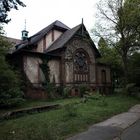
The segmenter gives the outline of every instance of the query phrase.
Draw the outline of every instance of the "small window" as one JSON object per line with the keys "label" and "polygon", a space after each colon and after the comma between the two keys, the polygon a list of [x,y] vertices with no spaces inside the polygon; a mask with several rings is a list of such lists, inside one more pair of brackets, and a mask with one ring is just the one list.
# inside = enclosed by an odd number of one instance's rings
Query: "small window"
{"label": "small window", "polygon": [[101,72],[102,79],[102,83],[106,83],[106,72],[107,71],[103,70]]}

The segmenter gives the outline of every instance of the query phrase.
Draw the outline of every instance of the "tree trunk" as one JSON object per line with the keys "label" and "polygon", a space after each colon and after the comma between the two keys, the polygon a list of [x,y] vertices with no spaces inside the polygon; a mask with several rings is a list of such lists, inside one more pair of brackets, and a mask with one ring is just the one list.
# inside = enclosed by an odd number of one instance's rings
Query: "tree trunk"
{"label": "tree trunk", "polygon": [[128,67],[127,54],[125,53],[122,57],[123,62],[123,66],[124,76],[124,87],[125,85],[125,88],[128,83]]}

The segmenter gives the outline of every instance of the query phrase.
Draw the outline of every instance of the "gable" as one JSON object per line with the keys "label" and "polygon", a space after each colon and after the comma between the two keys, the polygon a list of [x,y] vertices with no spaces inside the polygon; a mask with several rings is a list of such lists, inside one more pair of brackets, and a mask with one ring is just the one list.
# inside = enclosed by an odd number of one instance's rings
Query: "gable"
{"label": "gable", "polygon": [[83,40],[83,39],[87,41],[90,45],[94,51],[95,52],[95,56],[98,57],[100,57],[100,54],[92,40],[89,35],[89,34],[86,29],[84,25],[82,24],[81,24],[77,26],[69,30],[68,30],[60,36],[60,38],[55,41],[47,50],[46,48],[46,53],[55,51],[59,49],[61,49],[67,46],[65,45],[74,37],[78,37]]}
{"label": "gable", "polygon": [[71,29],[62,23],[58,21],[55,21],[55,22],[51,24],[45,28],[21,43],[15,47],[17,48],[15,52],[22,51],[23,49],[25,50],[29,50],[35,52],[39,52],[48,54],[49,53],[53,53],[53,52],[61,49],[67,46],[65,45],[75,36],[77,36],[81,38],[82,39],[88,40],[88,41],[90,44],[95,53],[96,58],[97,57],[100,57],[100,54],[97,49],[89,35],[89,34],[86,29],[84,25],[82,24],[79,25]]}
{"label": "gable", "polygon": [[[45,28],[38,32],[32,36],[28,38],[24,41],[23,41],[19,44],[18,44],[14,47],[16,47],[15,53],[16,52],[22,49],[27,49],[28,47],[31,48],[34,46],[36,47],[39,42],[41,42],[41,40],[45,37],[50,34],[51,31],[55,30],[59,31],[63,33],[67,30],[71,29],[70,28],[61,22],[56,20],[56,21],[51,24]],[[58,35],[56,32],[56,37],[57,39]]]}
{"label": "gable", "polygon": [[37,48],[34,49],[34,51],[39,52],[44,52],[44,50],[48,49],[51,44],[60,37],[63,33],[62,31],[54,29],[52,29],[49,33],[42,38],[37,44]]}

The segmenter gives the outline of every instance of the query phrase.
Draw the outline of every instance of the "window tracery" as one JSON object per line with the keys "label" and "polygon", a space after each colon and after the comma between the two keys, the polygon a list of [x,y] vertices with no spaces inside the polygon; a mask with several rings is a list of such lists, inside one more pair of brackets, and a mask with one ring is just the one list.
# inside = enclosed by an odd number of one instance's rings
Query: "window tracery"
{"label": "window tracery", "polygon": [[74,81],[77,82],[87,82],[89,78],[89,59],[87,53],[83,50],[78,50],[74,55],[73,62],[74,60]]}

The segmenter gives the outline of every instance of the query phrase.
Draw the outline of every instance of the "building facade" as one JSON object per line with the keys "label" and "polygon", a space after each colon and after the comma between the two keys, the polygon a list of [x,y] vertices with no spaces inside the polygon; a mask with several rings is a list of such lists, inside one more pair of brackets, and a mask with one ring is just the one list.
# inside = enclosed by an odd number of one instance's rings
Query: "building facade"
{"label": "building facade", "polygon": [[66,86],[71,87],[72,94],[78,92],[78,87],[82,85],[88,86],[92,90],[99,90],[102,92],[108,92],[111,87],[111,78],[110,69],[107,65],[98,63],[97,59],[101,57],[99,52],[95,45],[90,37],[88,32],[83,24],[81,24],[71,29],[60,21],[56,21],[51,24],[34,35],[30,37],[27,36],[27,34],[21,42],[15,46],[16,49],[11,53],[11,57],[12,61],[16,63],[20,67],[25,78],[27,83],[27,89],[26,96],[34,98],[42,98],[46,97],[43,89],[42,85],[46,80],[45,74],[41,66],[46,59],[48,64],[49,70],[49,76],[50,82],[53,82],[57,86]]}

